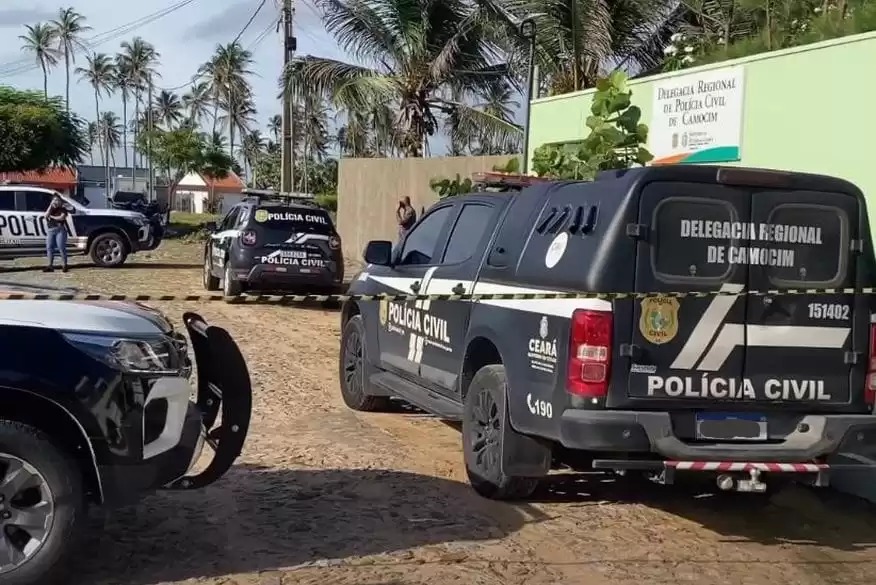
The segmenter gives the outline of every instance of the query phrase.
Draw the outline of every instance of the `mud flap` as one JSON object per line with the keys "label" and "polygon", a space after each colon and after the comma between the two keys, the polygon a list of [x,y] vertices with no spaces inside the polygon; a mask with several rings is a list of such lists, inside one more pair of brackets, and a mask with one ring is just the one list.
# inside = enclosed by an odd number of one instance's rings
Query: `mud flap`
{"label": "mud flap", "polygon": [[[192,312],[183,314],[183,320],[189,334],[197,368],[197,404],[201,412],[204,432],[204,444],[214,451],[212,460],[201,472],[183,477],[168,485],[165,489],[178,490],[198,489],[216,482],[229,470],[241,453],[250,425],[252,406],[252,388],[246,363],[236,343],[227,331],[219,327],[208,325],[202,317]],[[221,412],[220,425],[215,426]]]}
{"label": "mud flap", "polygon": [[510,421],[510,413],[506,387],[504,399],[504,407],[501,442],[502,449],[500,466],[503,474],[510,477],[543,477],[549,473],[552,460],[552,449],[542,441],[537,438],[519,433],[512,428]]}

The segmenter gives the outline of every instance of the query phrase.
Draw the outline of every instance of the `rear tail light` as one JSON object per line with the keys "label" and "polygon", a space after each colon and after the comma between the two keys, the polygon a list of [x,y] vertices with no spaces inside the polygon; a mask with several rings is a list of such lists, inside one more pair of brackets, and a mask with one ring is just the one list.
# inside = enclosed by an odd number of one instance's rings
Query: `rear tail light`
{"label": "rear tail light", "polygon": [[569,394],[591,398],[601,398],[607,395],[610,373],[613,330],[613,321],[612,314],[608,312],[579,309],[572,314],[569,354],[567,372],[566,389]]}
{"label": "rear tail light", "polygon": [[873,408],[876,403],[876,324],[870,324],[870,334],[868,354],[868,369],[866,379],[864,394],[866,404]]}
{"label": "rear tail light", "polygon": [[341,241],[339,237],[335,236],[331,236],[329,240],[329,246],[332,250],[336,250],[340,248],[341,246]]}
{"label": "rear tail light", "polygon": [[255,231],[251,230],[247,230],[242,232],[240,238],[241,243],[245,246],[254,246],[257,241],[257,236]]}

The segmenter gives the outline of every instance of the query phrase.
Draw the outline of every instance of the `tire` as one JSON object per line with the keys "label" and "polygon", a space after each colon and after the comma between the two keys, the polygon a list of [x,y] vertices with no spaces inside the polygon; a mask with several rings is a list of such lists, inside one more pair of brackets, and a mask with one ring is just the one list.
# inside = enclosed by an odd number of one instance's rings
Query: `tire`
{"label": "tire", "polygon": [[126,260],[129,254],[126,243],[123,237],[118,234],[111,232],[98,235],[92,242],[90,250],[90,255],[93,262],[98,266],[107,268],[121,266]]}
{"label": "tire", "polygon": [[216,291],[220,289],[220,279],[212,274],[211,270],[212,266],[211,257],[211,250],[206,250],[203,270],[203,286],[208,291]]}
{"label": "tire", "polygon": [[231,267],[229,262],[226,262],[224,274],[224,278],[222,280],[223,292],[225,296],[230,297],[239,296],[242,292],[242,286],[239,280],[235,278],[232,272]]}
{"label": "tire", "polygon": [[475,373],[464,400],[462,428],[464,458],[469,481],[476,493],[486,498],[497,500],[508,500],[523,499],[531,496],[540,483],[538,478],[509,477],[501,471],[502,438],[508,418],[504,405],[507,383],[504,365],[489,365],[481,368]]}
{"label": "tire", "polygon": [[353,410],[367,412],[385,411],[390,404],[389,398],[385,396],[377,396],[366,394],[368,386],[365,357],[365,332],[363,320],[361,315],[355,315],[349,319],[343,330],[341,339],[339,361],[339,378],[342,397],[346,405]]}
{"label": "tire", "polygon": [[[0,475],[6,478],[13,468],[30,475],[31,483],[38,483],[39,487],[20,489],[12,499],[6,492],[0,510],[0,537],[20,551],[24,545],[33,546],[35,530],[25,531],[13,527],[16,510],[29,510],[32,515],[37,508],[45,510],[45,501],[53,507],[51,519],[45,519],[46,530],[42,543],[16,566],[0,564],[0,582],[4,585],[30,585],[36,583],[43,585],[57,582],[66,576],[66,562],[77,546],[81,527],[85,520],[85,500],[81,473],[72,456],[55,446],[47,435],[32,427],[12,421],[0,420]],[[9,525],[5,525],[7,512],[10,516]]]}

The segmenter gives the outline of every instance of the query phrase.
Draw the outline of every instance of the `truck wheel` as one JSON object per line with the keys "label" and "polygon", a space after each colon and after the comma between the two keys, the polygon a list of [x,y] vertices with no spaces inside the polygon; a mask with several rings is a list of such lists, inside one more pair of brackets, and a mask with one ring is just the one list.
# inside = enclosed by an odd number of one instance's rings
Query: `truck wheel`
{"label": "truck wheel", "polygon": [[240,281],[235,278],[232,271],[230,263],[226,261],[223,282],[223,294],[228,297],[239,296],[242,292],[242,287]]}
{"label": "truck wheel", "polygon": [[346,405],[353,410],[369,412],[386,410],[390,402],[388,397],[370,395],[366,392],[368,385],[365,356],[365,334],[363,321],[361,315],[356,315],[349,319],[342,332],[341,347],[341,353],[339,361],[339,377],[342,397]]}
{"label": "truck wheel", "polygon": [[121,236],[112,232],[99,235],[92,242],[90,255],[94,263],[101,267],[114,267],[122,265],[125,261],[128,255],[126,244]]}
{"label": "truck wheel", "polygon": [[506,374],[503,365],[487,365],[478,370],[474,376],[464,400],[462,428],[464,458],[469,481],[475,491],[483,497],[499,500],[523,499],[532,495],[539,483],[538,478],[509,477],[501,471],[501,462],[503,433],[509,422],[505,406]]}
{"label": "truck wheel", "polygon": [[12,421],[0,420],[0,581],[5,585],[49,584],[64,576],[66,559],[77,543],[79,527],[85,516],[85,502],[81,475],[72,457],[59,450],[44,433],[32,427]]}
{"label": "truck wheel", "polygon": [[212,274],[211,267],[211,262],[210,251],[208,250],[205,256],[203,271],[203,283],[205,290],[212,291],[217,291],[220,287],[220,279]]}

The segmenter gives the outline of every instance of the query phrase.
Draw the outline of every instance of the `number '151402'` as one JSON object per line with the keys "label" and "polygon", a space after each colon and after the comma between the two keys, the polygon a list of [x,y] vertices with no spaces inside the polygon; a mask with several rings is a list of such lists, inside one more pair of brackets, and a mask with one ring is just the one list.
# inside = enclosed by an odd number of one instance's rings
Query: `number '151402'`
{"label": "number '151402'", "polygon": [[809,318],[814,319],[849,320],[850,306],[837,303],[810,303],[808,306],[809,314]]}

